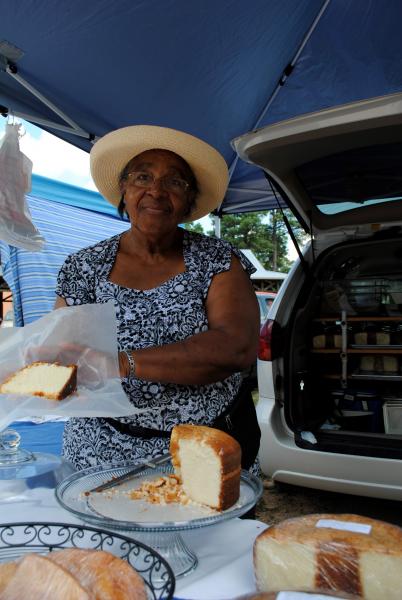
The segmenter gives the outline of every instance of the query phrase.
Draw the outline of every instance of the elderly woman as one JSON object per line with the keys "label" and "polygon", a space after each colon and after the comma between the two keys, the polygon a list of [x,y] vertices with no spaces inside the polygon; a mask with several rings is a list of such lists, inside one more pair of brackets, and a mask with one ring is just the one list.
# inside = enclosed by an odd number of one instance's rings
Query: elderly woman
{"label": "elderly woman", "polygon": [[249,277],[252,267],[240,252],[222,240],[186,231],[179,224],[198,219],[217,207],[224,197],[228,179],[228,170],[223,157],[208,144],[183,132],[152,126],[132,126],[113,131],[99,140],[91,151],[91,173],[100,193],[118,208],[120,215],[127,214],[131,225],[127,231],[69,256],[62,267],[58,278],[56,307],[114,301],[118,326],[119,361],[123,387],[133,405],[147,411],[120,419],[72,418],[65,427],[63,454],[79,469],[98,464],[152,458],[167,451],[171,427],[178,423],[215,424],[215,420],[232,404],[240,389],[242,371],[255,361],[258,341],[259,318],[257,302]]}

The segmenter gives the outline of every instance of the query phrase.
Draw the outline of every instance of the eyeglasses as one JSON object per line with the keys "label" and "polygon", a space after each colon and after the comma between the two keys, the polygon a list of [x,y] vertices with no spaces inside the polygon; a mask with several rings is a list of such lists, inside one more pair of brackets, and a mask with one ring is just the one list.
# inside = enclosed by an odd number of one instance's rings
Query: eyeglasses
{"label": "eyeglasses", "polygon": [[165,191],[181,195],[188,191],[190,184],[183,179],[172,176],[164,176],[157,179],[152,173],[140,171],[135,171],[127,174],[127,179],[134,185],[141,188],[152,188],[158,180]]}

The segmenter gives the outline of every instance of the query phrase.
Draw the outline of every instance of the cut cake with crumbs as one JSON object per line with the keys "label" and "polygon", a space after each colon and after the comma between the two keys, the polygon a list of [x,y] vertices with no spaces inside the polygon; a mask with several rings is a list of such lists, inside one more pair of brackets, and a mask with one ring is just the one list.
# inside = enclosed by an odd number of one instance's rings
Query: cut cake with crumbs
{"label": "cut cake with crumbs", "polygon": [[182,484],[184,491],[191,500],[221,511],[231,507],[238,500],[240,492],[241,458],[241,447],[233,437],[222,431],[211,427],[187,424],[183,424],[173,427],[170,444],[170,451],[172,458],[172,464],[177,475],[181,477]]}

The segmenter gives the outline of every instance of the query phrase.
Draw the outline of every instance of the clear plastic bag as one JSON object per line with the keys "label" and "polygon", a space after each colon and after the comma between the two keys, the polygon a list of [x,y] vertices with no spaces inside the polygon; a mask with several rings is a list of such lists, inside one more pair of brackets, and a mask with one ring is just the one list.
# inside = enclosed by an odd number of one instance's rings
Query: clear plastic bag
{"label": "clear plastic bag", "polygon": [[65,365],[77,364],[77,391],[63,400],[51,400],[41,397],[0,394],[0,430],[18,418],[46,415],[100,417],[114,417],[132,415],[147,409],[135,409],[128,399],[122,387],[119,373],[115,311],[113,302],[103,304],[90,304],[79,306],[60,308],[22,328],[16,328],[11,335],[0,338],[0,383],[4,381],[9,375],[26,365],[36,361],[57,362]]}
{"label": "clear plastic bag", "polygon": [[38,230],[33,224],[30,212],[24,194],[31,190],[31,181],[32,163],[29,158],[22,153],[19,148],[20,125],[8,123],[6,127],[5,134],[0,146],[0,239],[11,245],[31,251],[41,251],[45,241]]}

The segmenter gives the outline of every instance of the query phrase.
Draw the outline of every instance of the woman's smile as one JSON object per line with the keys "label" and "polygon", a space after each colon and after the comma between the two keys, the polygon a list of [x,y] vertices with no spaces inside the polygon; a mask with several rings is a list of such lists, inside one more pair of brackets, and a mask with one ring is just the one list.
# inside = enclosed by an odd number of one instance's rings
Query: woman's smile
{"label": "woman's smile", "polygon": [[150,199],[143,199],[139,204],[139,210],[145,210],[148,212],[158,214],[166,214],[171,212],[171,208],[167,204],[166,202],[156,202]]}

